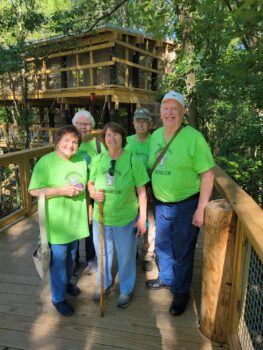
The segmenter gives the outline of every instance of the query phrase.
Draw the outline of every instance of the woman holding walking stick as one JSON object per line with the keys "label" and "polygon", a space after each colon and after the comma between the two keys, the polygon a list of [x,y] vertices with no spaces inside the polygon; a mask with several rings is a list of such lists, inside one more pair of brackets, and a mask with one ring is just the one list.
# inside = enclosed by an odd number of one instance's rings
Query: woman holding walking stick
{"label": "woman holding walking stick", "polygon": [[[117,123],[109,122],[104,128],[102,132],[102,137],[108,151],[96,156],[93,160],[91,166],[90,180],[88,184],[90,195],[95,201],[93,217],[93,227],[94,243],[98,261],[100,261],[100,244],[99,240],[100,234],[98,203],[103,203],[104,267],[104,295],[110,294],[112,283],[112,274],[113,246],[115,245],[117,254],[120,294],[117,302],[117,306],[123,308],[128,306],[134,289],[136,274],[136,259],[137,237],[146,232],[146,193],[145,184],[149,181],[149,177],[141,160],[133,156],[128,152],[123,149],[126,144],[126,137],[124,129]],[[93,301],[100,302],[100,276],[98,273],[98,287],[93,296]]]}

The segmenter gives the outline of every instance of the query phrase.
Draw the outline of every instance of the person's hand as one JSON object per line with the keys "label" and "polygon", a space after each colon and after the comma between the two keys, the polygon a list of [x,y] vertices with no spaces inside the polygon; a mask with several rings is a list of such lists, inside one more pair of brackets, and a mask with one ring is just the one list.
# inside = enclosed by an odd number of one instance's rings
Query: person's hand
{"label": "person's hand", "polygon": [[94,200],[95,200],[100,203],[104,202],[105,198],[105,192],[103,191],[95,191],[94,196],[93,195]]}
{"label": "person's hand", "polygon": [[78,196],[81,191],[82,193],[83,189],[81,189],[73,185],[66,185],[66,186],[62,188],[63,194],[64,196],[73,197]]}
{"label": "person's hand", "polygon": [[199,228],[203,226],[204,222],[204,211],[203,209],[199,209],[197,208],[193,216],[192,223],[194,226],[199,227]]}
{"label": "person's hand", "polygon": [[144,233],[145,235],[146,229],[146,219],[141,219],[140,216],[134,226],[138,229],[137,230],[136,237],[139,237],[143,235]]}

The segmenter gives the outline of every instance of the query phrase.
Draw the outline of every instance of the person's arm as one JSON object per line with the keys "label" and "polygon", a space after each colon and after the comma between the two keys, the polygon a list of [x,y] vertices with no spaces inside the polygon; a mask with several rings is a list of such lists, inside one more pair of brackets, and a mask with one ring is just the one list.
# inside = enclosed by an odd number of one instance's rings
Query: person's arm
{"label": "person's arm", "polygon": [[200,174],[201,178],[200,189],[200,195],[198,205],[193,217],[192,224],[195,226],[199,227],[203,226],[204,222],[204,216],[205,208],[209,201],[212,191],[213,188],[214,172],[213,168]]}
{"label": "person's arm", "polygon": [[142,235],[146,232],[146,219],[147,201],[146,188],[145,186],[141,186],[136,188],[139,202],[139,213],[137,221],[135,225],[137,228],[137,232],[136,236],[138,237]]}
{"label": "person's arm", "polygon": [[84,191],[72,185],[66,185],[66,186],[58,188],[51,188],[47,187],[45,188],[35,189],[29,190],[30,195],[34,197],[38,197],[40,193],[40,191],[44,192],[45,196],[45,197],[49,198],[52,197],[65,196],[72,197],[77,196],[80,192]]}
{"label": "person's arm", "polygon": [[90,179],[88,182],[88,188],[91,199],[92,197],[95,201],[100,202],[104,202],[105,196],[105,192],[103,191],[96,191],[95,188],[94,184]]}

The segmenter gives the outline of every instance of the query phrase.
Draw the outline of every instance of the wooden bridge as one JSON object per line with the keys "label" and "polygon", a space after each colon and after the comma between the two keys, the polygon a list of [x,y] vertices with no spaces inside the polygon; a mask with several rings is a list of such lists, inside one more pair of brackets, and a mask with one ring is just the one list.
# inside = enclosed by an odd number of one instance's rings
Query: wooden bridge
{"label": "wooden bridge", "polygon": [[116,281],[114,291],[105,302],[105,316],[100,319],[98,306],[92,301],[92,293],[96,285],[96,274],[88,275],[83,266],[76,277],[82,292],[80,296],[71,300],[76,312],[71,318],[63,318],[57,313],[51,304],[48,278],[41,282],[34,268],[31,254],[37,242],[38,218],[34,210],[36,205],[28,194],[27,188],[31,171],[36,159],[53,149],[50,145],[20,152],[9,153],[0,157],[0,175],[1,179],[0,196],[1,215],[0,222],[0,349],[52,350],[65,349],[170,349],[198,349],[202,350],[226,348],[233,349],[262,349],[263,339],[263,321],[262,317],[263,295],[262,279],[263,273],[263,215],[260,207],[217,166],[216,171],[214,199],[207,207],[204,232],[200,234],[196,254],[192,297],[185,313],[178,317],[171,317],[168,312],[171,296],[168,290],[150,291],[144,287],[145,279],[157,276],[157,268],[146,275],[142,272],[139,259],[137,269],[138,276],[134,295],[131,305],[122,311],[115,306],[118,286]]}

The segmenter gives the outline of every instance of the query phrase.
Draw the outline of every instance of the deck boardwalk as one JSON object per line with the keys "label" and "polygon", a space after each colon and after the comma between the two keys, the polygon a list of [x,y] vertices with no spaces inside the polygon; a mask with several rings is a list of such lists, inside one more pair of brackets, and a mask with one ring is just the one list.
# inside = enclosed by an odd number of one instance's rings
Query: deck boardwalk
{"label": "deck boardwalk", "polygon": [[[82,271],[78,277],[78,285],[82,291],[81,295],[77,298],[69,298],[75,309],[75,314],[69,318],[64,318],[57,313],[51,304],[48,278],[41,282],[34,268],[31,256],[32,251],[36,244],[37,216],[35,212],[31,217],[22,220],[4,231],[0,232],[0,350],[24,349],[29,350],[81,350],[128,349],[145,350],[164,349],[197,350],[223,349],[217,344],[213,344],[200,333],[198,326],[197,308],[193,296],[184,315],[176,318],[169,315],[168,310],[171,299],[171,295],[168,290],[148,291],[144,286],[146,275],[141,271],[139,259],[137,269],[138,273],[136,286],[133,299],[130,306],[125,309],[119,309],[115,306],[118,293],[117,282],[113,293],[105,300],[105,316],[100,319],[99,308],[92,300],[92,293],[96,284],[96,274],[89,275]],[[193,287],[196,294],[196,300],[200,300],[200,253],[199,247],[196,256],[196,267]],[[157,270],[150,273],[147,277],[155,277]]]}

